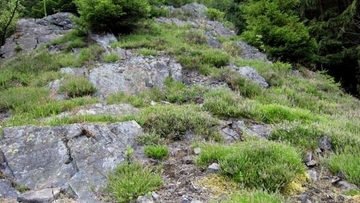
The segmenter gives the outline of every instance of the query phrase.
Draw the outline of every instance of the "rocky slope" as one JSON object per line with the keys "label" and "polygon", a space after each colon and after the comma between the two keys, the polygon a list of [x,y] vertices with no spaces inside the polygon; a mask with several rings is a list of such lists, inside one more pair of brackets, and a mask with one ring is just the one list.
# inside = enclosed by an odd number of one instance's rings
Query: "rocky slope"
{"label": "rocky slope", "polygon": [[[0,143],[0,198],[0,202],[105,202],[111,202],[103,191],[106,184],[106,175],[118,165],[126,161],[126,150],[129,145],[136,151],[134,157],[140,162],[159,164],[157,160],[144,157],[143,147],[137,143],[136,138],[143,133],[144,129],[134,121],[114,123],[80,123],[52,127],[28,126],[3,128]],[[106,52],[118,54],[121,58],[117,63],[97,63],[90,67],[84,66],[80,68],[71,67],[61,68],[61,73],[78,77],[83,76],[89,80],[97,90],[92,96],[98,98],[101,103],[78,107],[60,114],[56,118],[72,117],[88,115],[109,116],[117,117],[138,115],[140,110],[129,104],[106,104],[106,98],[113,94],[122,93],[133,95],[155,88],[164,88],[164,81],[168,78],[184,83],[189,87],[195,85],[202,85],[212,88],[227,87],[227,83],[185,68],[172,56],[161,52],[156,56],[146,56],[137,54],[136,49],[111,48],[110,44],[118,41],[112,34],[98,34],[90,33],[89,38],[102,47]],[[170,154],[169,158],[162,162],[164,186],[159,190],[138,198],[138,203],[163,202],[175,202],[190,203],[218,201],[225,197],[216,197],[207,186],[198,182],[209,174],[218,172],[218,166],[214,163],[207,170],[196,167],[194,160],[200,149],[190,147],[195,138],[190,132],[184,140],[168,143]],[[70,31],[73,26],[67,13],[60,13],[41,19],[24,19],[19,21],[16,33],[7,40],[0,53],[5,58],[15,57],[14,47],[18,46],[22,48],[22,52],[30,51]],[[304,158],[304,162],[312,179],[311,183],[302,194],[293,196],[290,201],[297,202],[334,202],[357,201],[341,194],[342,190],[357,189],[357,186],[340,179],[334,180],[329,171],[320,166],[316,157],[332,149],[330,141],[325,137],[318,141],[317,154],[310,154]],[[174,24],[181,27],[191,25],[194,30],[204,30],[208,46],[220,49],[222,45],[217,38],[235,36],[234,32],[219,22],[208,20],[204,13],[207,8],[199,4],[189,4],[177,9],[169,8],[173,12],[190,14],[190,18],[184,19],[160,17],[154,21],[161,24]],[[248,119],[224,119],[219,124],[218,129],[226,143],[244,141],[246,136],[268,139],[272,129],[271,125]],[[227,67],[257,84],[265,90],[269,87],[268,81],[253,68],[248,66],[243,67],[230,63]],[[257,60],[270,63],[264,54],[242,41],[237,41],[237,45],[242,51],[239,57],[245,60]],[[61,78],[47,84],[52,96],[59,100],[67,99],[68,95],[61,93],[59,89],[65,79]],[[0,124],[11,118],[9,111],[0,112]],[[57,53],[57,47],[50,47],[49,51]],[[152,101],[153,106],[162,105]]]}

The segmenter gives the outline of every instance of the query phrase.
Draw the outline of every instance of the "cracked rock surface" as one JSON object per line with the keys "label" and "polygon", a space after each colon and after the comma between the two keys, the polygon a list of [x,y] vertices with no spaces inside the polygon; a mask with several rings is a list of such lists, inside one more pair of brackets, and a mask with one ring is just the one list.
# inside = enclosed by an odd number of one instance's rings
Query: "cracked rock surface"
{"label": "cracked rock surface", "polygon": [[7,38],[5,43],[0,49],[0,57],[6,58],[10,58],[16,54],[14,47],[18,46],[22,51],[20,52],[25,52],[30,51],[44,44],[48,43],[52,40],[58,38],[62,36],[68,32],[73,28],[73,23],[71,19],[70,20],[71,13],[56,13],[56,14],[45,17],[41,19],[20,19],[17,24],[15,33],[8,38]]}
{"label": "cracked rock surface", "polygon": [[[106,125],[94,124],[77,124],[55,127],[39,127],[31,126],[4,128],[3,133],[2,140],[0,140],[0,149],[4,155],[0,170],[0,180],[5,183],[10,180],[18,185],[23,186],[35,191],[40,191],[49,188],[61,188],[61,192],[71,193],[73,198],[80,202],[99,202],[97,195],[101,188],[106,185],[106,175],[117,166],[123,162],[125,158],[126,147],[131,146],[136,150],[137,147],[135,141],[136,136],[142,133],[142,128],[134,121],[128,121],[130,122],[116,123]],[[8,196],[12,198],[18,194],[14,188],[9,187],[7,191],[0,190],[2,197]]]}

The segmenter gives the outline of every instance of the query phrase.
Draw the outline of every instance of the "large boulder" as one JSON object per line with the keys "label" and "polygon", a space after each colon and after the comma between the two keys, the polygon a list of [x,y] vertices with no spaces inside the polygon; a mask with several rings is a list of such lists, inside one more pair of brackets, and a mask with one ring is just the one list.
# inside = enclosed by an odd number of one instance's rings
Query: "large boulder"
{"label": "large boulder", "polygon": [[[1,185],[10,186],[6,181],[10,180],[20,186],[24,186],[34,191],[43,191],[48,188],[60,188],[62,192],[67,192],[73,196],[79,202],[100,202],[96,194],[102,188],[106,186],[106,175],[126,159],[125,154],[127,146],[137,147],[135,140],[136,136],[142,133],[142,129],[134,120],[129,122],[117,123],[105,125],[97,124],[77,124],[54,127],[40,127],[30,126],[5,128],[0,143],[0,151],[3,155],[3,162],[0,166],[0,180]],[[5,190],[0,190],[0,197],[13,197],[18,194],[14,188],[8,188]]]}
{"label": "large boulder", "polygon": [[73,14],[69,13],[55,13],[57,14],[50,15],[41,19],[21,19],[17,22],[16,29],[15,33],[8,38],[7,38],[5,43],[0,49],[0,56],[4,58],[9,58],[13,56],[18,52],[14,49],[18,49],[17,51],[24,52],[30,51],[38,47],[62,36],[70,31],[73,27],[73,23],[70,17]]}
{"label": "large boulder", "polygon": [[89,79],[97,89],[99,95],[106,97],[112,94],[123,92],[129,94],[136,94],[154,87],[163,87],[165,79],[168,77],[172,77],[175,81],[182,81],[182,66],[171,59],[167,57],[153,57],[135,56],[116,63],[101,64],[97,67],[90,70],[89,75]]}

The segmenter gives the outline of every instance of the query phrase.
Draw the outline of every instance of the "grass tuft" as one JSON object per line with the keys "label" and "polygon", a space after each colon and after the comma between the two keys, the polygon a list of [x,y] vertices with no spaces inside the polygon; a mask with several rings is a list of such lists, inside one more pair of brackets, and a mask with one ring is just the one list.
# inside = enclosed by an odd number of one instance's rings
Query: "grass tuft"
{"label": "grass tuft", "polygon": [[114,197],[116,201],[120,203],[131,202],[135,202],[137,197],[158,189],[162,184],[162,179],[160,175],[149,166],[145,167],[137,163],[131,163],[129,164],[123,164],[117,167],[115,171],[108,176],[108,184],[107,189],[112,197]]}

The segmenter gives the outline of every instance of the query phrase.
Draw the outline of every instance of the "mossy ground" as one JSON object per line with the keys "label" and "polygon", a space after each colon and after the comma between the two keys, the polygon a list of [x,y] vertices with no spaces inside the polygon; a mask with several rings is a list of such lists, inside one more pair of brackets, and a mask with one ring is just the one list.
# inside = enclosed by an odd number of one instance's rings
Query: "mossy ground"
{"label": "mossy ground", "polygon": [[[195,70],[205,75],[226,83],[230,88],[211,89],[207,87],[196,85],[189,87],[179,82],[167,80],[164,89],[153,89],[135,96],[122,93],[107,98],[107,103],[129,103],[141,109],[141,113],[136,116],[125,117],[95,116],[84,116],[68,118],[56,118],[44,121],[44,119],[81,105],[94,103],[99,100],[80,94],[74,94],[72,99],[60,101],[55,100],[44,86],[51,81],[63,77],[57,70],[69,66],[78,67],[82,66],[91,67],[95,61],[112,62],[121,59],[110,55],[103,55],[103,49],[95,45],[88,46],[81,33],[72,33],[54,43],[64,44],[64,52],[51,54],[44,48],[7,60],[0,61],[0,109],[10,110],[13,116],[0,125],[4,127],[32,124],[37,125],[61,125],[79,122],[111,122],[129,120],[136,120],[150,134],[156,135],[153,140],[158,143],[161,139],[167,142],[182,140],[188,131],[198,136],[196,142],[219,141],[216,145],[203,144],[211,147],[200,154],[200,160],[205,156],[211,156],[207,161],[202,161],[203,165],[217,160],[223,168],[223,174],[245,185],[245,196],[235,193],[227,202],[248,202],[254,199],[269,202],[278,202],[284,200],[279,192],[305,170],[301,166],[301,152],[317,149],[319,138],[324,135],[330,138],[333,146],[329,156],[321,163],[323,167],[328,167],[334,174],[341,170],[350,182],[360,185],[359,179],[360,175],[358,159],[354,154],[359,154],[360,142],[360,101],[342,92],[337,83],[323,72],[312,72],[302,68],[296,69],[289,64],[276,62],[272,64],[259,61],[247,61],[238,57],[241,52],[233,45],[237,38],[221,38],[224,49],[215,49],[206,45],[203,31],[193,31],[191,26],[177,27],[173,25],[161,25],[147,22],[142,29],[135,33],[119,37],[119,42],[112,44],[112,48],[136,49],[138,54],[155,56],[160,52],[164,52],[174,57],[187,70]],[[268,141],[254,141],[227,146],[223,144],[217,129],[219,121],[230,119],[250,119],[259,123],[270,124],[273,130]],[[244,79],[237,73],[226,67],[230,62],[240,66],[252,66],[270,83],[269,89],[263,89],[252,82]],[[289,167],[283,167],[285,157],[279,157],[279,152],[288,152],[289,165],[294,164],[294,170],[289,171]],[[250,174],[248,169],[241,169],[242,165],[230,165],[244,159],[249,167],[253,167]],[[246,158],[237,153],[227,156],[228,151],[232,152],[235,148],[250,154]],[[283,175],[276,178],[267,175],[267,171],[261,168],[272,169],[274,174]],[[151,106],[151,102],[167,101],[172,104]],[[70,50],[76,47],[82,48],[78,55],[73,55]],[[270,153],[274,155],[270,162],[264,158]],[[254,177],[263,176],[262,182]],[[260,167],[250,163],[262,163]],[[255,145],[250,148],[243,147],[247,145]],[[77,90],[76,84],[70,88]],[[215,148],[219,150],[213,154]],[[240,170],[233,171],[234,167]]]}

